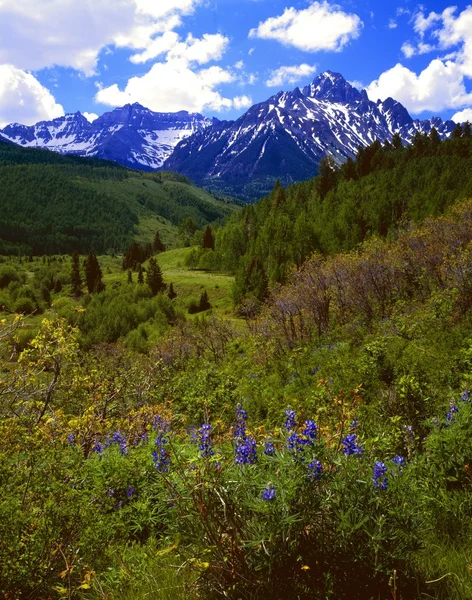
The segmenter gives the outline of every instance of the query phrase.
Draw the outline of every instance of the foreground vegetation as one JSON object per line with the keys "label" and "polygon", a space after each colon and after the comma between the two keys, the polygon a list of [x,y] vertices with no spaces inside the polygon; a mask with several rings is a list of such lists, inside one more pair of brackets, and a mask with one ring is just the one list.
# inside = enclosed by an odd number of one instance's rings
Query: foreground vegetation
{"label": "foreground vegetation", "polygon": [[[0,594],[6,598],[159,599],[405,600],[425,598],[459,600],[472,597],[472,200],[461,200],[467,183],[455,186],[456,199],[437,183],[439,198],[416,217],[407,211],[386,230],[366,232],[358,246],[333,230],[332,248],[312,247],[305,260],[281,260],[279,273],[269,270],[263,242],[267,223],[283,214],[293,191],[277,187],[269,198],[217,231],[180,231],[193,246],[162,252],[158,237],[149,245],[131,247],[124,256],[8,258],[0,266],[0,298],[5,310],[0,327],[1,365],[0,400]],[[357,173],[349,185],[363,187],[373,175],[383,182],[411,150],[377,149],[385,163],[368,173]],[[312,202],[329,203],[346,183],[329,165],[311,184]],[[214,272],[239,239],[244,241],[232,267],[237,279]],[[434,152],[451,152],[457,164],[471,142],[458,136]],[[294,252],[300,239],[296,236],[283,242],[287,252]],[[240,303],[236,317],[232,312],[231,296]],[[275,233],[270,258],[277,264]],[[265,205],[283,198],[274,211]],[[339,194],[338,226],[344,202]]]}

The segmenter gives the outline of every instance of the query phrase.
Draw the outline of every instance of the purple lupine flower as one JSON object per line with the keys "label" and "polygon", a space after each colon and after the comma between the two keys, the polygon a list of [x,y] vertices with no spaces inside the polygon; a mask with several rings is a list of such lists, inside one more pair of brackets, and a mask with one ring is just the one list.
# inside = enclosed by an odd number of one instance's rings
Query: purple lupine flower
{"label": "purple lupine flower", "polygon": [[388,480],[386,476],[388,470],[385,464],[380,461],[374,462],[374,470],[372,478],[373,483],[377,488],[382,490],[386,490],[388,485]]}
{"label": "purple lupine flower", "polygon": [[453,399],[452,401],[451,399],[448,413],[446,415],[446,422],[447,420],[446,427],[448,424],[452,424],[456,421],[454,415],[458,412],[459,408],[458,407],[455,403]]}
{"label": "purple lupine flower", "polygon": [[256,442],[254,438],[250,436],[240,439],[239,439],[235,447],[235,464],[255,464],[257,460],[257,447]]}
{"label": "purple lupine flower", "polygon": [[246,430],[247,412],[243,409],[241,404],[238,404],[236,408],[236,424],[234,430],[234,438],[246,438]]}
{"label": "purple lupine flower", "polygon": [[112,437],[112,443],[116,443],[120,444],[122,442],[123,438],[121,433],[119,432],[115,432]]}
{"label": "purple lupine flower", "polygon": [[364,451],[361,445],[356,443],[357,438],[356,434],[349,434],[340,442],[344,445],[343,452],[346,456],[355,455],[362,456]]}
{"label": "purple lupine flower", "polygon": [[155,442],[156,448],[152,453],[153,461],[158,473],[167,473],[170,463],[170,457],[169,453],[166,449],[165,446],[168,442],[167,438],[163,437],[163,435],[159,434]]}
{"label": "purple lupine flower", "polygon": [[285,410],[286,420],[284,424],[284,428],[288,431],[290,431],[296,427],[296,412],[293,410],[289,409]]}
{"label": "purple lupine flower", "polygon": [[108,488],[106,492],[106,493],[109,497],[113,497],[115,493],[115,490],[112,488]]}
{"label": "purple lupine flower", "polygon": [[136,492],[135,488],[130,485],[128,485],[127,488],[127,497],[128,499],[132,497]]}
{"label": "purple lupine flower", "polygon": [[311,482],[317,481],[321,478],[323,471],[323,467],[321,462],[319,461],[313,461],[307,465],[308,469],[307,480]]}
{"label": "purple lupine flower", "polygon": [[207,424],[204,424],[199,431],[200,441],[199,449],[200,451],[200,455],[204,458],[208,458],[214,455],[213,446],[213,442],[211,438],[211,425]]}
{"label": "purple lupine flower", "polygon": [[75,445],[76,441],[76,437],[75,434],[72,433],[67,436],[67,441],[69,445]]}
{"label": "purple lupine flower", "polygon": [[350,429],[353,429],[357,427],[359,423],[358,419],[356,417],[351,423],[349,426]]}
{"label": "purple lupine flower", "polygon": [[266,441],[265,444],[264,454],[268,456],[273,456],[275,453],[275,448],[273,442],[269,441]]}
{"label": "purple lupine flower", "polygon": [[404,457],[400,455],[397,455],[393,457],[392,460],[397,466],[402,467],[406,466],[406,461]]}
{"label": "purple lupine flower", "polygon": [[276,495],[276,490],[274,486],[270,483],[264,489],[262,493],[262,499],[265,501],[272,501],[275,499]]}
{"label": "purple lupine flower", "polygon": [[302,433],[305,436],[311,441],[317,440],[316,439],[317,435],[318,427],[314,421],[312,420],[307,420],[305,423],[305,428]]}
{"label": "purple lupine flower", "polygon": [[466,390],[462,393],[461,398],[463,402],[470,402],[471,400],[471,392],[470,390]]}
{"label": "purple lupine flower", "polygon": [[93,451],[101,456],[102,453],[104,449],[103,445],[98,441],[96,441],[93,447]]}

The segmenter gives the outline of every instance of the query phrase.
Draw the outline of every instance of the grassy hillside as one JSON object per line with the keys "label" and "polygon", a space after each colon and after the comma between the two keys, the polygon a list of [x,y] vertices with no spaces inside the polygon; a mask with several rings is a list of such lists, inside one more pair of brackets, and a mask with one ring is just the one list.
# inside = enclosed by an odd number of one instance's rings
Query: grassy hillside
{"label": "grassy hillside", "polygon": [[176,241],[179,222],[190,216],[198,228],[225,218],[235,210],[235,206],[196,187],[186,178],[169,172],[145,173],[127,170],[111,162],[60,155],[44,150],[26,149],[0,142],[0,253],[43,254],[69,253],[75,248],[84,253],[90,250],[97,252],[121,251],[134,241],[150,241],[155,231],[159,231],[162,240],[168,245]]}

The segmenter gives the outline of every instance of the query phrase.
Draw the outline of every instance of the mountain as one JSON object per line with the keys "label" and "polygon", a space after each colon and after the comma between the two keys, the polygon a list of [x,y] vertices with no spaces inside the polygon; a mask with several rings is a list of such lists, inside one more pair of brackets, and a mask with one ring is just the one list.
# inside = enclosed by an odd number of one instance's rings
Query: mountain
{"label": "mountain", "polygon": [[0,139],[0,254],[52,254],[71,253],[75,248],[84,254],[90,250],[100,253],[124,251],[132,242],[151,242],[156,231],[167,246],[177,241],[180,222],[190,216],[199,229],[226,217],[236,210],[235,206],[195,186],[184,176],[169,172],[149,173],[126,169],[115,163],[92,158],[62,155],[45,150],[22,147]]}
{"label": "mountain", "polygon": [[21,146],[48,149],[64,154],[72,154],[111,160],[130,168],[145,170],[154,170],[161,167],[178,143],[187,137],[212,125],[215,121],[199,114],[183,111],[175,113],[156,113],[136,103],[106,113],[91,123],[79,112],[48,121],[42,121],[33,126],[10,124],[0,131],[1,135]]}
{"label": "mountain", "polygon": [[328,71],[316,77],[312,83],[302,89],[278,93],[265,102],[253,106],[237,120],[219,122],[194,134],[180,143],[165,163],[164,167],[186,175],[199,184],[225,191],[244,199],[253,200],[271,189],[276,179],[285,184],[310,178],[316,174],[321,158],[331,155],[337,164],[342,164],[349,157],[354,158],[359,146],[366,147],[376,140],[391,141],[395,133],[399,133],[404,143],[410,143],[417,131],[428,133],[434,125],[442,138],[449,136],[456,124],[436,118],[421,121],[412,119],[405,108],[392,98],[376,102],[370,101],[365,90],[360,91],[347,82],[340,74]]}

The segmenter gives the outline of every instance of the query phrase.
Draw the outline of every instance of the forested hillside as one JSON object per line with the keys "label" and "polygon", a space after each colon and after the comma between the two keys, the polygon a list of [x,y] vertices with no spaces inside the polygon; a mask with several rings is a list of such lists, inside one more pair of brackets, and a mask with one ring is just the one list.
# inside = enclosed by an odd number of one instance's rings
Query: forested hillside
{"label": "forested hillside", "polygon": [[75,249],[84,253],[92,250],[96,252],[122,251],[134,241],[148,240],[157,229],[167,245],[175,240],[179,223],[190,217],[198,228],[227,216],[235,209],[233,205],[194,186],[185,177],[167,172],[148,174],[124,169],[111,162],[66,156],[43,150],[25,149],[0,141],[0,254],[39,254],[70,253]]}
{"label": "forested hillside", "polygon": [[271,194],[232,217],[228,224],[217,232],[215,251],[211,264],[216,268],[236,273],[235,302],[251,296],[262,300],[267,294],[268,284],[285,281],[291,267],[300,265],[314,252],[325,254],[348,251],[373,235],[395,237],[403,221],[421,222],[424,218],[441,214],[458,199],[472,197],[472,141],[470,126],[466,125],[463,130],[459,125],[451,138],[441,142],[434,129],[429,136],[417,134],[411,146],[403,147],[398,136],[393,141],[393,145],[374,142],[369,148],[359,150],[356,161],[349,160],[338,170],[329,159],[323,161],[317,178],[284,188],[277,184]]}

